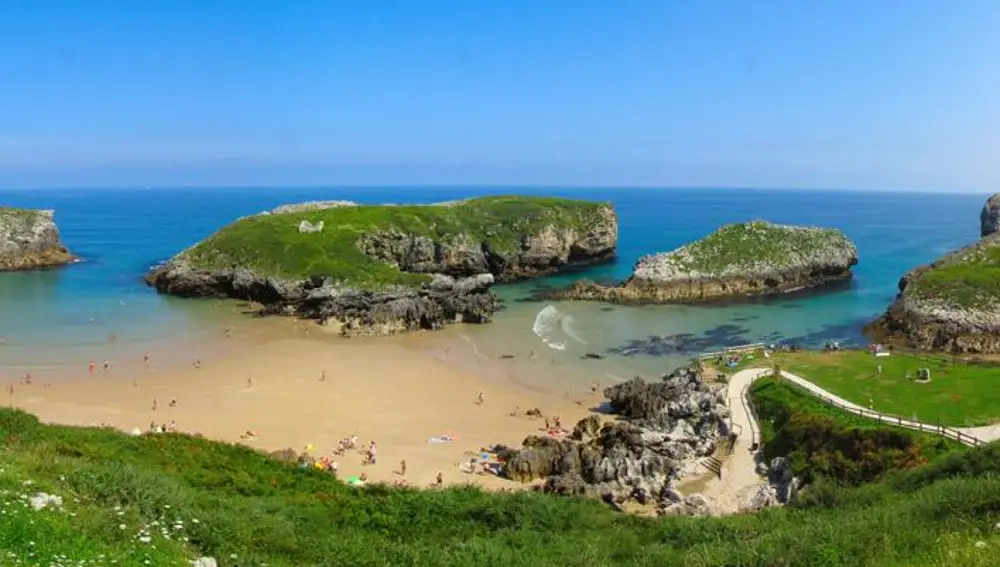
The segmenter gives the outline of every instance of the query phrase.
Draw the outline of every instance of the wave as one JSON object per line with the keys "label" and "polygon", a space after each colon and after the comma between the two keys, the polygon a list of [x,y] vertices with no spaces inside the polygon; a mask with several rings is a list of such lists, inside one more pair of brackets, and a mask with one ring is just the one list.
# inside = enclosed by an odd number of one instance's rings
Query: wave
{"label": "wave", "polygon": [[560,326],[563,331],[571,338],[581,344],[588,345],[587,341],[582,338],[577,330],[575,323],[576,320],[571,315],[565,315],[561,321]]}
{"label": "wave", "polygon": [[571,316],[563,313],[553,305],[546,305],[536,316],[532,328],[535,335],[550,348],[562,351],[567,349],[567,344],[571,341],[584,345],[589,344],[580,335],[575,323],[575,319]]}

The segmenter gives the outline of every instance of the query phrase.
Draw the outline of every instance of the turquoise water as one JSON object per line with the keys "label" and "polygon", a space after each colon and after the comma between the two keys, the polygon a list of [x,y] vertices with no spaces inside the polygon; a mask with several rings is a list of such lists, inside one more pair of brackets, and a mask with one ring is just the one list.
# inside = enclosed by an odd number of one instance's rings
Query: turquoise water
{"label": "turquoise water", "polygon": [[[113,350],[109,356],[126,356],[160,342],[188,340],[218,328],[222,321],[241,319],[229,303],[160,297],[139,282],[145,269],[203,238],[228,221],[284,203],[318,199],[347,199],[370,203],[432,202],[485,193],[532,193],[613,201],[621,220],[619,260],[613,264],[540,282],[559,286],[581,275],[598,279],[624,278],[640,255],[673,248],[703,235],[724,223],[759,218],[777,222],[842,228],[859,246],[860,261],[852,287],[830,293],[741,306],[692,307],[676,306],[629,308],[580,303],[541,303],[521,301],[539,282],[497,288],[506,308],[491,325],[463,327],[441,335],[442,340],[463,340],[488,356],[515,355],[510,364],[542,381],[551,364],[574,364],[583,379],[659,373],[693,353],[740,343],[783,340],[816,345],[831,339],[860,342],[859,329],[893,299],[898,279],[907,270],[978,237],[978,213],[987,195],[798,191],[727,190],[434,188],[272,188],[264,189],[86,190],[1,191],[0,204],[53,209],[67,244],[83,261],[59,270],[0,274],[0,333],[9,343],[0,349],[0,366],[61,365],[94,358],[94,349]],[[581,361],[579,357],[590,351],[606,359]],[[113,346],[108,346],[111,333],[118,337]]]}

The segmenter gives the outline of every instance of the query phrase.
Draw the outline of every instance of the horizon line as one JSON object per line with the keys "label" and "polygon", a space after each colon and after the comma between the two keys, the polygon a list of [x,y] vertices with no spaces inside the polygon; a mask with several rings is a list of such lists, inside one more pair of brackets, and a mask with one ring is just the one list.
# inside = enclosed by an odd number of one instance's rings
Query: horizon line
{"label": "horizon line", "polygon": [[436,189],[487,189],[510,190],[524,189],[543,190],[547,189],[562,190],[645,190],[678,191],[704,190],[713,191],[758,191],[791,192],[809,191],[871,193],[975,195],[984,194],[993,194],[988,191],[971,190],[967,189],[949,190],[823,187],[778,187],[758,186],[670,185],[648,184],[609,184],[605,185],[517,183],[513,184],[466,183],[419,184],[397,183],[373,184],[332,184],[309,183],[305,184],[276,184],[256,185],[202,184],[154,185],[115,185],[99,186],[93,185],[73,186],[69,185],[26,187],[0,186],[0,192],[59,191],[71,190],[82,191],[160,191],[197,189],[208,190],[230,190],[251,189],[255,190],[320,189],[378,190],[393,189],[431,190]]}

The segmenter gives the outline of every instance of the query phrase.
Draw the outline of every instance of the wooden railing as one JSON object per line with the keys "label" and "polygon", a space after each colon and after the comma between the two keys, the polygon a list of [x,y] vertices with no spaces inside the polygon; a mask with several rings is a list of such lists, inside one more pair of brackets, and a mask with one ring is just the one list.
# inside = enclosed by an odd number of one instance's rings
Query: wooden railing
{"label": "wooden railing", "polygon": [[[986,442],[960,430],[945,426],[928,424],[894,415],[845,404],[835,399],[803,387],[779,374],[780,379],[785,380],[799,390],[831,406],[844,411],[883,423],[913,430],[935,434],[958,442],[968,446],[975,447],[985,444]],[[739,394],[740,402],[750,418],[750,437],[751,447],[756,448],[760,442],[759,420],[754,405],[749,401],[748,390],[756,380],[766,376],[775,376],[774,369],[762,369],[744,385]]]}
{"label": "wooden railing", "polygon": [[837,408],[881,423],[934,434],[951,439],[963,444],[974,447],[985,444],[985,442],[973,436],[956,429],[945,426],[928,424],[902,417],[844,404],[839,401],[813,391],[796,386],[797,388],[809,394],[827,404]]}

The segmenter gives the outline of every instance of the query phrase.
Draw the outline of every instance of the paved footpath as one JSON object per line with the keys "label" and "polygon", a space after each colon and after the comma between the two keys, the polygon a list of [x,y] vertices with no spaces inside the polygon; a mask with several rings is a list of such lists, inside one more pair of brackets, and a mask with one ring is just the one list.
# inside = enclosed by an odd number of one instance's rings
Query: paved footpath
{"label": "paved footpath", "polygon": [[[721,478],[712,478],[700,493],[709,499],[715,512],[719,514],[735,513],[739,511],[745,501],[764,481],[756,473],[755,452],[750,448],[760,443],[759,428],[750,410],[749,389],[753,382],[760,378],[771,374],[771,369],[751,368],[738,371],[730,377],[727,388],[727,396],[733,428],[738,433],[733,454],[724,460]],[[782,370],[782,377],[829,403],[833,403],[871,419],[902,427],[935,433],[939,433],[938,426],[880,413],[863,407],[839,397],[797,375]],[[952,429],[985,442],[1000,439],[1000,424],[980,427]]]}

